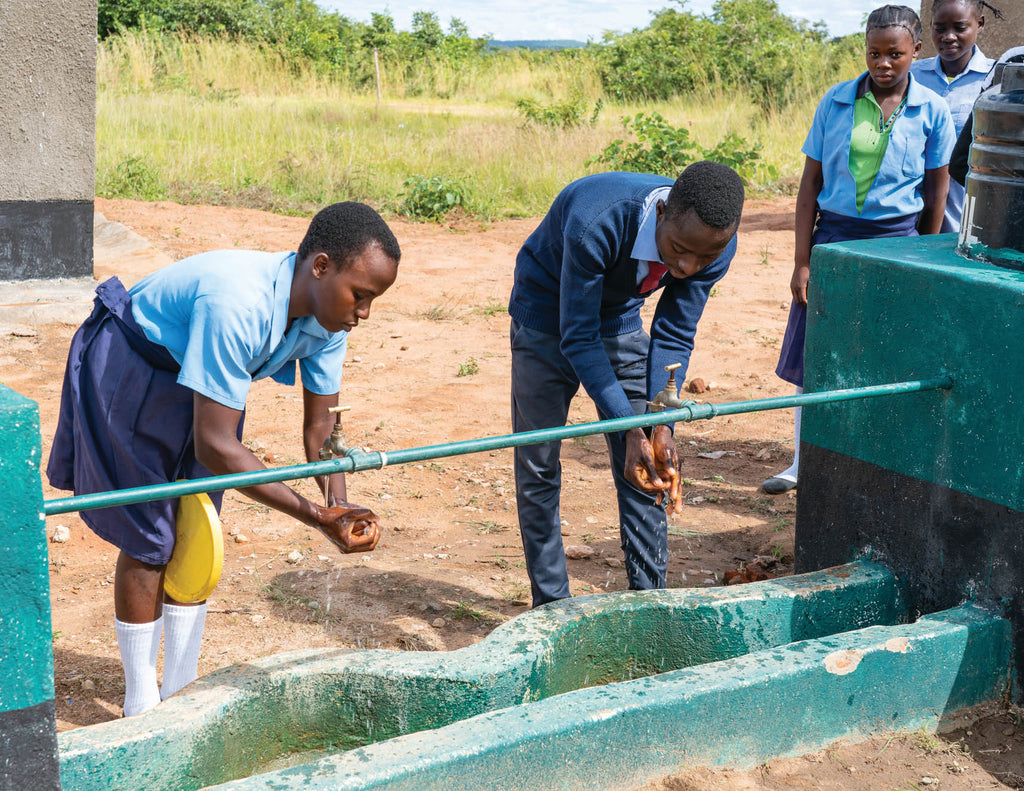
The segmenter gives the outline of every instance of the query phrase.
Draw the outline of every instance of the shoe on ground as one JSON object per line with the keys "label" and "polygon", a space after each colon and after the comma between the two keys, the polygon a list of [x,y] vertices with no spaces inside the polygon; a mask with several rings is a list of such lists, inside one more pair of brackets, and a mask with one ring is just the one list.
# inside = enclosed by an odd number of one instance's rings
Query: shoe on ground
{"label": "shoe on ground", "polygon": [[775,476],[765,480],[761,485],[761,491],[767,494],[774,495],[782,494],[791,491],[797,487],[797,481],[789,478],[779,477]]}

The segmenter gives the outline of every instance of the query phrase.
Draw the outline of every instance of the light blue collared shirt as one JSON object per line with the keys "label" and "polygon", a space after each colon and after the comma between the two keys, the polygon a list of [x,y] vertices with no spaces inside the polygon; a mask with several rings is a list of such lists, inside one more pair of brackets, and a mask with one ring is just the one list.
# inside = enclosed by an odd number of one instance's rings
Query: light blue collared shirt
{"label": "light blue collared shirt", "polygon": [[[971,114],[975,102],[983,89],[986,78],[995,62],[983,54],[975,44],[970,60],[964,70],[950,81],[942,70],[941,59],[937,56],[916,62],[912,66],[912,74],[924,85],[945,99],[950,109],[956,132],[958,136]],[[951,178],[942,232],[957,232],[960,226],[965,189]]]}
{"label": "light blue collared shirt", "polygon": [[950,82],[943,71],[940,58],[936,56],[912,63],[911,71],[920,84],[932,90],[945,99],[949,107],[957,135],[961,131],[972,111],[974,103],[981,92],[983,84],[995,61],[982,53],[975,44],[972,56],[964,70]]}
{"label": "light blue collared shirt", "polygon": [[819,102],[812,125],[802,148],[804,154],[822,164],[823,185],[817,201],[819,209],[842,215],[870,219],[891,219],[919,213],[924,208],[923,181],[925,172],[948,164],[955,140],[954,128],[948,107],[938,95],[921,85],[910,74],[905,110],[892,126],[889,142],[878,172],[868,192],[861,213],[857,212],[857,186],[849,168],[849,153],[858,83],[866,77],[866,72],[861,77],[834,85]]}
{"label": "light blue collared shirt", "polygon": [[638,287],[647,276],[650,270],[648,262],[654,262],[663,263],[661,256],[656,244],[655,231],[657,223],[656,205],[658,200],[667,200],[671,187],[667,186],[654,189],[645,199],[642,211],[642,218],[630,256],[638,260],[637,283]]}
{"label": "light blue collared shirt", "polygon": [[311,316],[297,317],[288,328],[288,311],[296,254],[229,250],[204,253],[178,261],[149,275],[130,289],[133,315],[148,339],[167,348],[181,367],[177,382],[231,408],[243,410],[251,381],[267,377],[287,386],[295,383],[296,360],[299,364],[303,386],[313,393],[328,395],[339,391],[347,345],[347,332],[330,333]]}

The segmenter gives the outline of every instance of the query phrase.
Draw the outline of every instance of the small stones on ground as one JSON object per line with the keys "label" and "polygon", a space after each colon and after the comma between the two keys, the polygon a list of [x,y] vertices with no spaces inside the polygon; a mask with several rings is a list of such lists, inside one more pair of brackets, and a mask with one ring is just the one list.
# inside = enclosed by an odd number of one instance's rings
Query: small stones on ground
{"label": "small stones on ground", "polygon": [[766,447],[761,449],[754,455],[754,459],[759,461],[763,461],[768,460],[772,457],[771,449]]}
{"label": "small stones on ground", "polygon": [[688,392],[696,394],[703,394],[708,388],[705,382],[702,378],[696,377],[698,378],[691,379],[686,388]]}
{"label": "small stones on ground", "polygon": [[564,548],[566,558],[575,560],[590,558],[596,556],[596,551],[593,547],[586,545],[571,545]]}
{"label": "small stones on ground", "polygon": [[321,554],[317,555],[317,557],[319,561],[327,562],[332,560],[333,559],[329,556]]}
{"label": "small stones on ground", "polygon": [[290,552],[286,559],[288,563],[292,564],[296,564],[303,560],[304,556],[299,550],[294,550]]}
{"label": "small stones on ground", "polygon": [[70,538],[70,529],[64,525],[57,525],[55,528],[51,537],[51,542],[56,543],[66,543]]}
{"label": "small stones on ground", "polygon": [[247,536],[241,533],[234,534],[234,542],[241,544],[247,543],[251,540]]}
{"label": "small stones on ground", "polygon": [[95,683],[90,679],[86,679],[82,681],[81,687],[84,692],[91,692],[95,691]]}
{"label": "small stones on ground", "polygon": [[446,624],[445,618],[439,618],[434,619],[431,623],[432,627],[437,628],[443,628]]}
{"label": "small stones on ground", "polygon": [[613,557],[604,557],[604,563],[608,566],[612,568],[623,568],[625,564],[623,558]]}

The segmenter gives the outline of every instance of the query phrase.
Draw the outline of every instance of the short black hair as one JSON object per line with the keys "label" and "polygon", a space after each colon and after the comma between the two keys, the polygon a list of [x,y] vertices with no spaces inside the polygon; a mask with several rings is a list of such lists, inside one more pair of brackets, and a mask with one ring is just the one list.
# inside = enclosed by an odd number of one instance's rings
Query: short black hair
{"label": "short black hair", "polygon": [[922,26],[918,14],[912,9],[906,6],[898,5],[886,5],[872,11],[867,18],[866,32],[876,29],[881,29],[893,27],[903,27],[910,33],[913,43],[921,41]]}
{"label": "short black hair", "polygon": [[339,267],[346,267],[354,257],[373,244],[379,245],[383,252],[397,264],[400,260],[401,252],[397,239],[382,217],[367,204],[347,201],[332,204],[319,211],[313,218],[297,252],[298,260],[302,261],[312,254],[323,252]]}
{"label": "short black hair", "polygon": [[739,223],[744,200],[744,186],[741,178],[731,167],[715,162],[706,160],[693,163],[684,169],[673,185],[666,201],[666,216],[675,217],[693,209],[704,224],[714,228],[729,228]]}

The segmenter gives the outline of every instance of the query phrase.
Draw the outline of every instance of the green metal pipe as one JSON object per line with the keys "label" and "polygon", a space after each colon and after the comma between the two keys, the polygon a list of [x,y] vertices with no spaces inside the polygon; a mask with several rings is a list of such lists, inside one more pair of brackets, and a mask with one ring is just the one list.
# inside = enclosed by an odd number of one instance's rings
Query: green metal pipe
{"label": "green metal pipe", "polygon": [[345,457],[299,465],[185,481],[172,482],[109,492],[103,492],[44,501],[43,512],[46,516],[176,497],[199,492],[216,491],[339,473],[383,468],[388,465],[402,464],[591,435],[608,433],[661,424],[708,419],[719,416],[951,388],[954,380],[948,374],[936,378],[822,392],[722,404],[695,404],[661,412],[498,436],[387,452],[350,449]]}

